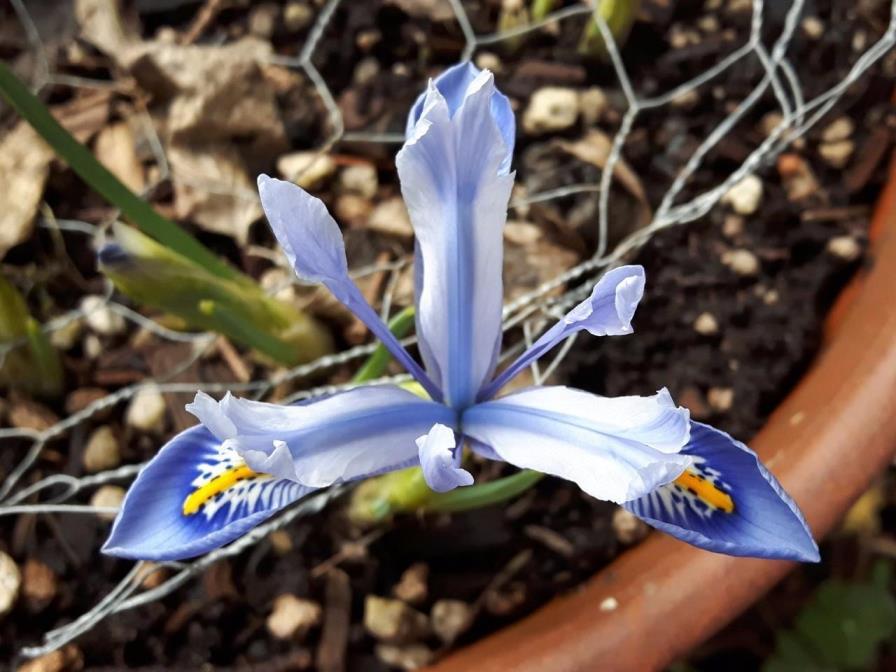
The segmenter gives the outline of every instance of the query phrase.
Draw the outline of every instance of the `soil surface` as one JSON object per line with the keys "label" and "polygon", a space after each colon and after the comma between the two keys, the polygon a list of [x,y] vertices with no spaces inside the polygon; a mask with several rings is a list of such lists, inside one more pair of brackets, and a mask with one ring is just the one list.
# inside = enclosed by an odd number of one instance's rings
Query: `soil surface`
{"label": "soil surface", "polygon": [[[221,561],[163,600],[107,619],[64,650],[46,670],[375,670],[411,669],[517,619],[592,574],[649,531],[617,506],[592,499],[567,482],[548,478],[509,504],[461,514],[402,517],[372,531],[350,525],[340,504],[289,526],[235,558]],[[660,231],[626,261],[645,265],[649,282],[630,337],[598,339],[581,336],[552,379],[606,395],[647,394],[665,386],[694,416],[748,441],[809,366],[820,344],[823,320],[836,295],[864,261],[870,215],[882,181],[896,113],[890,102],[894,64],[889,58],[853,86],[844,101],[779,160],[756,173],[761,193],[752,209],[721,204],[700,220]],[[325,31],[313,59],[331,89],[349,131],[401,132],[408,108],[427,77],[456,60],[465,42],[456,23],[435,13],[405,11],[426,2],[343,3]],[[604,112],[543,135],[519,129],[515,162],[520,195],[600,180],[600,168],[569,149],[595,132],[612,138],[626,107],[609,65],[578,52],[582,22],[575,18],[519,42],[477,51],[478,63],[495,68],[499,87],[510,96],[521,120],[534,92],[551,85],[605,95]],[[132,566],[98,554],[110,522],[79,514],[0,517],[0,546],[24,572],[22,593],[10,613],[0,617],[0,660],[22,665],[15,652],[94,606]],[[635,179],[616,181],[611,196],[611,246],[643,224],[645,208],[655,207],[686,159],[761,76],[760,63],[750,58],[684,100],[640,116],[622,155]],[[706,70],[744,42],[749,31],[749,2],[645,2],[622,52],[633,84],[642,96],[657,95]],[[78,335],[63,356],[66,390],[59,400],[34,400],[22,391],[11,392],[0,407],[2,426],[44,426],[123,386],[176,368],[190,348],[159,339],[129,324],[118,333]],[[510,216],[505,277],[509,296],[518,296],[593,253],[597,240],[597,194],[583,193],[515,208]],[[63,254],[52,230],[40,228],[3,258],[3,270],[25,294],[34,314],[47,320],[104,291],[87,236],[63,231]],[[355,164],[374,165],[377,186],[353,201],[331,177],[310,189],[325,200],[344,226],[352,267],[409,256],[413,245],[406,233],[375,224],[374,209],[399,195],[392,159],[397,146],[343,141],[331,152],[340,171]],[[888,13],[883,3],[814,2],[797,31],[792,61],[808,98],[839,82],[857,57],[857,34],[868,44],[880,35]],[[97,425],[109,425],[118,437],[123,465],[150,458],[173,432],[193,422],[181,410],[184,397],[172,394],[161,432],[130,427],[120,405],[49,443],[26,482],[59,472],[82,477],[86,441]],[[57,38],[45,33],[56,72],[116,83],[99,129],[146,106],[161,126],[172,112],[126,76],[111,56],[78,34],[62,11]],[[197,45],[224,44],[251,33],[269,43],[280,57],[296,56],[312,28],[295,17],[319,11],[311,2],[248,8],[246,3],[223,3],[192,39]],[[270,69],[284,131],[275,154],[258,154],[251,138],[239,136],[242,170],[274,172],[275,157],[320,145],[330,131],[325,110],[303,77]],[[269,259],[273,241],[265,225],[251,224],[244,235],[209,230],[199,205],[185,215],[183,190],[164,178],[148,195],[156,207],[188,224],[202,240],[258,278],[277,270]],[[710,153],[677,202],[719,183],[765,138],[777,106],[770,90]],[[62,166],[53,164],[44,196],[57,218],[103,224],[115,214]],[[144,39],[189,35],[211,3],[171,2],[164,11],[140,1],[128,5],[127,23]],[[754,613],[695,655],[698,669],[724,669],[745,650],[755,670],[773,646],[775,628],[768,626],[746,646],[741,634],[755,625]],[[272,369],[244,352],[222,348],[183,371],[182,380],[237,382],[245,366],[256,380]],[[399,600],[407,627],[399,642],[380,641],[363,623],[371,595]],[[320,618],[286,640],[273,636],[271,619],[285,594],[320,605]],[[346,316],[307,292],[299,299],[329,325],[342,348],[366,338]],[[36,68],[21,34],[0,30],[0,54],[26,76]],[[498,30],[501,2],[464,3],[477,34]],[[829,563],[791,579],[783,594],[802,598],[836,566]],[[85,89],[59,85],[46,88],[46,101],[57,108],[86,98]],[[29,443],[10,440],[0,454],[0,482],[22,458]],[[780,32],[784,16],[768,2],[766,40]],[[476,463],[477,481],[512,472],[492,463]],[[306,384],[345,381],[355,370],[352,364]],[[824,557],[850,555],[855,541],[834,541]],[[147,147],[138,148],[147,183],[157,168]],[[845,138],[830,130],[836,122],[850,126]],[[411,294],[396,291],[395,306],[405,305]],[[6,7],[0,24],[15,23]],[[190,151],[207,151],[194,137]],[[805,18],[822,22],[820,35]]]}

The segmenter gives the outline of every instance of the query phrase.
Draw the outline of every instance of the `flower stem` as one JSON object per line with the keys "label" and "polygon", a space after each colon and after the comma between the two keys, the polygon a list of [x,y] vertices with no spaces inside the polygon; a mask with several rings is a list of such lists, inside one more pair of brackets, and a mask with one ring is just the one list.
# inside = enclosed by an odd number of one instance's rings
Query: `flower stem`
{"label": "flower stem", "polygon": [[458,512],[476,509],[501,503],[518,496],[533,486],[546,475],[536,471],[524,469],[512,475],[488,482],[460,488],[444,493],[432,493],[421,508],[424,510],[440,512]]}

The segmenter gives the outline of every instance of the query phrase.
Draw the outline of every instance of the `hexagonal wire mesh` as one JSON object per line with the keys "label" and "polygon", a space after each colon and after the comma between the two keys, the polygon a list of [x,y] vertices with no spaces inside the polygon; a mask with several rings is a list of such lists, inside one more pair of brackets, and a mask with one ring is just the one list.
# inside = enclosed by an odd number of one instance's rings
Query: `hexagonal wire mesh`
{"label": "hexagonal wire mesh", "polygon": [[[512,357],[591,288],[587,282],[558,296],[556,290],[573,281],[596,275],[645,243],[659,230],[694,220],[706,214],[734,184],[774,158],[819,121],[896,42],[896,0],[891,5],[889,22],[883,35],[856,59],[843,80],[807,101],[788,53],[806,0],[795,0],[787,11],[782,28],[769,49],[762,39],[763,0],[753,0],[749,39],[699,76],[659,96],[642,97],[634,90],[607,24],[589,5],[573,6],[554,12],[541,21],[504,32],[477,35],[460,0],[449,1],[466,42],[460,58],[471,58],[478,48],[512,39],[564,20],[593,20],[605,41],[612,66],[627,105],[598,184],[578,184],[531,195],[511,203],[512,208],[586,192],[599,193],[596,254],[504,306],[504,331],[520,326],[523,338],[507,347],[501,358]],[[609,193],[612,176],[639,113],[669,105],[752,57],[761,64],[761,74],[752,89],[699,145],[672,182],[648,224],[608,250]],[[45,445],[108,408],[132,398],[144,385],[156,385],[164,393],[236,391],[262,398],[278,384],[366,357],[376,344],[358,346],[294,368],[270,378],[239,384],[165,382],[188,368],[214,344],[213,334],[174,332],[113,299],[113,286],[108,283],[103,305],[163,339],[193,343],[192,355],[166,377],[131,385],[99,399],[44,430],[0,429],[0,439],[24,439],[32,442],[23,459],[0,486],[0,516],[27,513],[100,513],[108,511],[91,505],[68,503],[83,491],[105,483],[129,481],[143,465],[130,465],[80,478],[62,474],[51,475],[25,487],[16,488],[35,463]],[[219,559],[237,555],[295,519],[321,510],[333,497],[344,491],[339,487],[311,496],[230,545],[191,562],[151,565],[137,562],[121,582],[90,610],[71,623],[46,633],[42,645],[22,648],[23,656],[35,657],[60,648],[112,614],[150,603],[171,593]],[[717,185],[680,204],[677,200],[710,151],[758,102],[770,87],[780,109],[780,120],[739,166]],[[297,58],[271,57],[271,63],[301,71],[313,85],[327,113],[331,132],[319,149],[322,154],[341,141],[400,144],[402,135],[345,131],[342,114],[327,83],[311,59],[342,0],[329,0],[321,9]],[[36,27],[22,0],[11,0],[38,63],[35,90],[53,84],[74,87],[95,87],[109,84],[52,72]],[[353,269],[356,279],[375,273],[389,273],[382,299],[382,313],[388,316],[398,275],[411,259],[403,260]],[[160,170],[158,180],[147,192],[171,176],[164,149],[147,113],[143,116],[143,128]],[[77,232],[100,241],[106,227],[45,217],[39,225]],[[575,340],[570,338],[544,369],[533,365],[534,382],[540,382],[552,374]],[[149,574],[166,566],[172,574],[154,588],[134,594]],[[44,330],[52,332],[86,315],[77,309],[47,323]],[[293,401],[350,387],[345,385],[302,390],[286,400]],[[213,191],[216,186],[202,182],[201,176],[177,176]],[[409,376],[393,376],[373,382],[406,380]],[[12,343],[0,350],[0,358],[18,344]],[[32,503],[43,495],[47,501]]]}

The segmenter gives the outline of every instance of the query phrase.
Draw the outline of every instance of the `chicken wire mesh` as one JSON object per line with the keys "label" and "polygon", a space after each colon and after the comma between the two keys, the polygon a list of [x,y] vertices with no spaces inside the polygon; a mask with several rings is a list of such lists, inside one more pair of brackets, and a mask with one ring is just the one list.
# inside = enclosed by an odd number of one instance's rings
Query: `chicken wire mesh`
{"label": "chicken wire mesh", "polygon": [[[597,184],[577,184],[531,194],[511,202],[512,209],[587,192],[598,193],[597,246],[594,255],[504,306],[505,359],[517,353],[588,291],[590,285],[584,281],[572,290],[557,292],[572,282],[590,279],[642,245],[660,230],[696,220],[716,205],[732,186],[768,163],[820,121],[848,92],[850,87],[891,49],[896,39],[896,0],[890,5],[888,22],[882,36],[857,57],[844,78],[826,90],[808,99],[789,54],[806,2],[796,0],[788,7],[779,33],[767,44],[762,0],[752,0],[749,35],[745,42],[702,74],[659,95],[640,97],[633,84],[606,21],[586,3],[561,9],[534,23],[501,32],[476,34],[461,0],[448,0],[465,41],[461,59],[473,58],[479,48],[517,38],[559,22],[592,20],[603,37],[613,71],[627,106]],[[77,502],[81,494],[105,483],[128,483],[143,466],[137,463],[79,478],[56,473],[24,487],[20,485],[47,445],[103,411],[128,400],[150,385],[164,394],[233,391],[264,399],[280,384],[365,358],[374,350],[375,344],[360,345],[258,380],[238,383],[171,382],[214,346],[214,334],[174,332],[116,300],[110,283],[102,299],[91,310],[109,309],[162,339],[191,344],[191,355],[164,376],[130,385],[89,403],[86,407],[42,431],[14,428],[0,429],[0,440],[20,439],[29,443],[24,456],[0,486],[0,516],[30,513],[99,514],[115,510]],[[762,66],[749,94],[718,121],[674,178],[646,225],[611,247],[609,242],[610,186],[624,148],[640,113],[662,109],[751,59]],[[41,644],[22,648],[22,655],[33,658],[61,647],[113,614],[145,605],[170,594],[217,560],[241,553],[296,518],[317,513],[345,489],[340,487],[312,495],[228,546],[191,562],[137,563],[118,585],[78,619],[46,634]],[[781,117],[759,145],[724,180],[684,201],[680,198],[710,152],[771,89]],[[402,134],[346,132],[342,113],[328,84],[312,60],[342,0],[329,0],[320,10],[297,57],[272,56],[269,62],[302,72],[312,84],[325,109],[331,131],[319,148],[322,155],[340,142],[401,144]],[[22,0],[11,1],[38,65],[33,89],[49,86],[101,87],[109,84],[54,72],[29,11]],[[379,303],[384,317],[389,315],[399,275],[412,260],[407,258],[353,269],[354,278],[387,273]],[[89,236],[99,246],[107,228],[80,221],[54,219],[47,208],[38,225]],[[158,180],[146,189],[146,194],[172,176],[164,148],[148,114],[144,114],[142,126],[159,168]],[[543,368],[533,364],[532,376],[537,384],[552,374],[574,344],[571,338]],[[46,332],[56,331],[88,314],[82,309],[69,312],[43,325]],[[349,384],[299,390],[284,401],[292,401],[349,388]],[[164,566],[172,573],[155,588],[136,593],[147,577]],[[208,188],[201,176],[177,176]],[[372,382],[405,381],[408,376],[393,376]],[[0,350],[0,358],[19,344],[9,343]]]}

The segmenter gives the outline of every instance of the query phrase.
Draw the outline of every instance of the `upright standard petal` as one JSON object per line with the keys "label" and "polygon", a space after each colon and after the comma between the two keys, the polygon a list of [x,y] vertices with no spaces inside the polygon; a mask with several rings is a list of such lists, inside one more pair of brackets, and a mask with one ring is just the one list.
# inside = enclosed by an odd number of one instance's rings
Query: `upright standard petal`
{"label": "upright standard petal", "polygon": [[438,424],[433,426],[427,435],[419,437],[416,442],[419,450],[419,458],[424,478],[431,489],[436,492],[445,492],[460,486],[473,485],[473,477],[469,472],[459,466],[462,452],[461,447],[453,430],[445,425]]}
{"label": "upright standard petal", "polygon": [[309,194],[293,183],[261,175],[258,178],[258,188],[263,208],[274,233],[296,273],[303,280],[322,283],[380,339],[398,361],[423,385],[432,398],[441,399],[441,391],[401,345],[369,304],[349,275],[343,240],[338,225],[328,212],[323,202]]}
{"label": "upright standard petal", "polygon": [[129,559],[160,561],[185,559],[206,553],[236,539],[284,507],[314,490],[295,482],[253,472],[235,451],[225,446],[206,427],[196,426],[177,435],[163,447],[159,454],[142,469],[126,496],[103,551],[108,554]]}
{"label": "upright standard petal", "polygon": [[558,344],[576,332],[584,329],[596,336],[612,336],[632,333],[631,321],[643,294],[645,283],[644,268],[638,265],[630,265],[613,269],[604,274],[594,287],[590,296],[571,310],[493,380],[480,391],[479,400],[485,400],[491,398],[514,377]]}
{"label": "upright standard petal", "polygon": [[637,498],[678,477],[693,459],[678,453],[687,442],[690,428],[688,410],[675,406],[667,391],[662,390],[652,397],[605,398],[567,387],[537,387],[472,406],[461,417],[461,431],[479,443],[487,445],[496,456],[516,466],[562,477],[577,483],[583,490],[597,498],[621,503]]}
{"label": "upright standard petal", "polygon": [[240,455],[251,469],[294,481],[309,487],[322,487],[414,465],[418,462],[417,438],[427,433],[434,424],[456,425],[456,413],[444,405],[423,399],[397,386],[362,386],[305,405],[285,406],[235,398],[228,394],[219,403],[200,392],[195,402],[187,407],[203,424],[217,432],[217,438]]}
{"label": "upright standard petal", "polygon": [[627,509],[653,526],[677,538],[704,549],[731,555],[816,562],[819,558],[818,548],[798,507],[750,449],[727,434],[708,425],[692,422],[690,440],[681,453],[693,457],[694,463],[677,479],[634,501],[624,504]]}
{"label": "upright standard petal", "polygon": [[419,251],[417,333],[423,345],[421,350],[430,375],[437,376],[446,402],[459,409],[473,402],[477,392],[493,370],[500,341],[502,300],[502,233],[513,177],[501,168],[509,150],[490,108],[495,91],[491,73],[481,72],[468,82],[462,99],[454,112],[435,84],[431,83],[411,135],[396,160],[403,193],[415,232]]}
{"label": "upright standard petal", "polygon": [[[482,71],[470,62],[464,61],[442,72],[433,82],[436,88],[446,101],[450,115],[454,115],[464,102],[470,87]],[[502,172],[509,172],[515,141],[515,118],[509,100],[495,88],[490,101],[491,113],[504,141],[505,153],[500,166]],[[408,117],[406,129],[406,138],[410,139],[414,134],[414,129],[422,114],[427,95],[425,91],[417,99],[412,107]]]}

